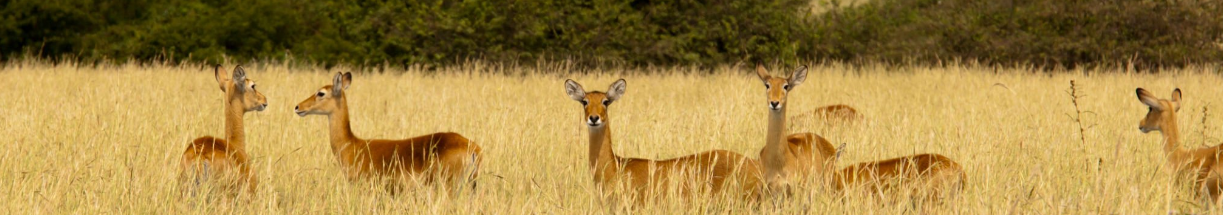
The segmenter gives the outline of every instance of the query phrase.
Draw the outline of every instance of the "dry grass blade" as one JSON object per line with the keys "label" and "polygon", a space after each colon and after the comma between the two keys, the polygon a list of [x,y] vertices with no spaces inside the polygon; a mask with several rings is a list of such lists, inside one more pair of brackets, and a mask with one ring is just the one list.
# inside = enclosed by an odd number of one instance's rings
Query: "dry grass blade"
{"label": "dry grass blade", "polygon": [[[738,68],[720,67],[705,75],[680,74],[692,69],[677,67],[674,75],[662,72],[647,74],[635,70],[591,71],[587,74],[560,75],[511,66],[487,66],[492,75],[474,75],[462,67],[426,71],[422,68],[392,69],[377,73],[358,71],[360,84],[352,86],[353,131],[370,138],[400,138],[436,132],[457,132],[479,143],[485,154],[478,187],[473,195],[444,195],[432,189],[416,189],[392,196],[371,185],[350,183],[345,179],[330,148],[326,117],[299,117],[292,112],[294,104],[313,93],[337,71],[279,65],[252,65],[248,70],[271,105],[264,111],[246,115],[247,150],[260,180],[258,198],[248,203],[217,205],[177,196],[175,165],[186,143],[196,136],[221,134],[223,121],[216,81],[204,67],[124,64],[91,66],[51,65],[44,62],[11,62],[0,66],[0,99],[0,144],[0,169],[0,209],[12,214],[219,213],[262,214],[376,213],[401,214],[548,214],[623,212],[642,214],[753,213],[871,214],[928,213],[943,214],[999,214],[1013,211],[1026,214],[1161,214],[1169,212],[1216,213],[1192,204],[1191,190],[1176,186],[1167,170],[1157,135],[1144,135],[1135,128],[1140,115],[1148,109],[1135,102],[1133,88],[1163,89],[1182,88],[1188,92],[1218,92],[1218,66],[1203,66],[1157,74],[1123,74],[1106,71],[1045,74],[1001,72],[978,66],[915,67],[898,72],[881,65],[854,68],[857,75],[845,75],[846,65],[829,64],[813,67],[805,85],[788,100],[803,110],[822,104],[849,102],[872,117],[859,126],[819,130],[820,135],[835,143],[854,143],[853,150],[839,149],[838,163],[847,164],[920,153],[940,153],[956,159],[968,174],[970,185],[960,197],[939,207],[913,209],[911,205],[879,203],[862,194],[830,194],[817,189],[801,189],[778,207],[759,207],[730,198],[664,199],[645,207],[611,209],[595,189],[588,163],[589,146],[580,106],[565,95],[562,83],[565,78],[602,85],[623,77],[632,83],[630,90],[608,113],[615,124],[615,153],[631,157],[664,159],[722,148],[756,158],[766,132],[761,94],[760,81]],[[1209,113],[1202,104],[1223,102],[1223,97],[1199,93],[1184,107]],[[1066,123],[1065,94],[1072,96],[1075,123]],[[1001,82],[1015,94],[998,93],[982,86]],[[1084,168],[1084,161],[1095,163],[1102,171]],[[1077,80],[1068,92],[1061,91],[1069,79]]]}

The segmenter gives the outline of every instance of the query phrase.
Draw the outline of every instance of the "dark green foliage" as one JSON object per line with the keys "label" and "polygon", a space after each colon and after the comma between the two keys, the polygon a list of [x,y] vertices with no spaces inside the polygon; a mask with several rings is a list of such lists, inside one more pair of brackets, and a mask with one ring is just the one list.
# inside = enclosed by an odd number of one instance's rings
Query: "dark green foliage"
{"label": "dark green foliage", "polygon": [[1132,64],[1140,68],[1177,67],[1195,63],[1216,63],[1223,60],[1223,1],[1213,0],[1160,1],[1144,0],[1010,0],[990,1],[968,0],[875,0],[861,6],[834,11],[817,18],[814,25],[816,29],[810,53],[819,58],[897,62],[937,62],[948,59],[974,60],[994,64],[1010,65],[1029,64],[1047,68],[1106,65],[1120,63]]}
{"label": "dark green foliage", "polygon": [[935,63],[950,59],[971,60],[1006,65],[1072,66],[1122,62],[1158,67],[1223,60],[1223,2],[1202,0],[1172,1],[1113,0],[1107,1],[1061,0],[875,0],[859,6],[838,8],[819,15],[808,15],[809,0],[641,0],[621,1],[535,0],[495,1],[397,0],[375,1],[349,0],[267,0],[245,1],[223,0],[110,0],[13,0],[0,3],[0,58],[8,59],[30,55],[46,58],[82,60],[161,60],[218,63],[227,58],[240,62],[255,60],[290,60],[327,65],[442,65],[476,59],[498,62],[533,62],[539,60],[570,60],[582,65],[708,65],[779,60],[785,63],[796,63],[800,59]]}
{"label": "dark green foliage", "polygon": [[0,17],[0,49],[4,50],[4,55],[8,56],[24,48],[34,52],[57,53],[70,52],[81,48],[81,42],[79,38],[99,29],[99,25],[103,24],[104,20],[91,11],[80,9],[85,5],[77,2],[73,2],[16,0],[16,1],[7,2]]}
{"label": "dark green foliage", "polygon": [[638,65],[713,64],[748,59],[797,58],[799,24],[805,0],[656,1],[560,0],[484,1],[417,0],[383,1],[326,0],[320,1],[270,0],[248,1],[216,0],[148,1],[18,0],[4,5],[0,27],[2,54],[8,58],[31,54],[54,58],[63,57],[86,60],[109,59],[159,59],[219,62],[225,57],[240,61],[265,59],[290,60],[328,64],[375,65],[447,64],[471,59],[524,62],[540,60],[573,60],[586,65],[606,63]]}

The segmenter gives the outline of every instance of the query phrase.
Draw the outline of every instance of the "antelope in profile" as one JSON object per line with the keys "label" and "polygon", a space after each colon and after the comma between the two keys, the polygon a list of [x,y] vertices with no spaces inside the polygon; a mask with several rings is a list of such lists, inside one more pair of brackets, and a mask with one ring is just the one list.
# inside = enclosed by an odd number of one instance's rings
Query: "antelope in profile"
{"label": "antelope in profile", "polygon": [[808,112],[796,115],[789,118],[790,121],[805,122],[821,121],[827,123],[854,123],[862,119],[861,113],[860,115],[857,110],[850,106],[842,104],[837,104],[835,105],[830,105],[814,109]]}
{"label": "antelope in profile", "polygon": [[256,85],[254,81],[247,78],[244,69],[240,66],[235,67],[232,74],[226,73],[220,65],[214,68],[214,76],[219,84],[220,89],[225,95],[224,99],[225,139],[208,136],[198,138],[189,143],[180,161],[181,168],[179,181],[191,189],[193,184],[197,186],[206,181],[211,181],[221,190],[229,192],[232,197],[240,193],[243,187],[253,197],[257,187],[257,178],[250,168],[248,155],[245,150],[245,137],[243,123],[243,117],[246,112],[266,110],[267,102],[265,96],[256,90]]}
{"label": "antelope in profile", "polygon": [[946,156],[935,154],[920,154],[884,160],[860,163],[846,167],[833,174],[832,186],[835,191],[842,191],[853,188],[862,188],[871,193],[906,191],[913,195],[914,199],[926,202],[937,202],[945,197],[950,197],[958,193],[964,188],[966,181],[966,175],[961,166]]}
{"label": "antelope in profile", "polygon": [[1178,126],[1175,113],[1181,108],[1180,102],[1182,97],[1181,89],[1175,89],[1172,94],[1171,100],[1160,99],[1142,88],[1137,88],[1136,92],[1139,100],[1149,107],[1149,111],[1144,119],[1139,123],[1139,128],[1144,134],[1153,131],[1160,131],[1164,138],[1164,152],[1168,160],[1168,165],[1180,175],[1188,176],[1193,179],[1193,186],[1198,190],[1199,194],[1204,194],[1210,198],[1212,202],[1217,203],[1221,194],[1223,194],[1223,165],[1218,164],[1219,154],[1223,152],[1218,145],[1211,147],[1188,150],[1181,147]]}
{"label": "antelope in profile", "polygon": [[[568,96],[582,105],[584,111],[582,121],[589,131],[589,162],[595,184],[605,193],[617,192],[617,185],[628,185],[628,192],[645,195],[651,192],[668,190],[667,183],[669,179],[685,180],[688,185],[707,186],[713,194],[724,191],[729,182],[736,181],[741,185],[740,190],[746,196],[753,198],[758,195],[760,183],[759,163],[732,151],[716,150],[665,160],[654,160],[620,157],[613,152],[608,107],[625,95],[626,81],[621,79],[611,84],[607,92],[585,91],[581,85],[572,80],[566,80],[564,85]],[[692,193],[688,186],[680,185],[679,189],[684,193]],[[644,203],[645,197],[636,199],[638,204]]]}
{"label": "antelope in profile", "polygon": [[805,80],[807,72],[806,67],[802,67],[793,72],[789,78],[774,77],[769,75],[768,71],[761,65],[757,65],[756,72],[766,88],[767,106],[769,111],[766,143],[760,153],[761,162],[764,167],[764,177],[770,191],[787,191],[792,181],[804,181],[808,178],[815,176],[817,180],[822,182],[835,167],[835,160],[836,150],[831,143],[822,137],[811,133],[804,133],[788,135],[786,124],[787,97],[789,92]]}
{"label": "antelope in profile", "polygon": [[295,107],[295,113],[302,117],[309,115],[321,115],[329,117],[330,140],[332,149],[350,182],[375,177],[385,177],[397,181],[423,179],[426,184],[433,183],[437,179],[443,180],[457,190],[461,188],[463,183],[469,183],[474,188],[479,166],[482,161],[481,148],[466,138],[456,133],[447,132],[430,134],[402,140],[362,139],[355,136],[350,126],[346,89],[352,85],[352,73],[338,73],[334,76],[332,85],[323,86]]}

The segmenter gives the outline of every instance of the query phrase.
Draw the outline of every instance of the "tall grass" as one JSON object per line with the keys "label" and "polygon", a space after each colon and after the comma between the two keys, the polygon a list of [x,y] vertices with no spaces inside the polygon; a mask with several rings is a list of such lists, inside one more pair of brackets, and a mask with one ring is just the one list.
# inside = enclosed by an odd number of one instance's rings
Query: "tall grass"
{"label": "tall grass", "polygon": [[[618,77],[628,79],[627,94],[609,109],[615,151],[622,156],[661,159],[721,148],[756,157],[764,142],[766,123],[764,88],[747,68],[716,67],[711,75],[698,68],[667,68],[665,72],[610,70],[568,74],[563,64],[531,69],[478,63],[431,71],[417,70],[357,71],[348,92],[354,133],[365,138],[403,138],[443,131],[459,132],[484,147],[485,159],[476,193],[450,197],[426,188],[392,196],[371,186],[346,182],[329,147],[325,116],[297,117],[291,108],[329,82],[336,70],[269,65],[248,65],[248,73],[271,103],[266,111],[246,114],[247,148],[261,183],[256,200],[235,203],[180,197],[175,186],[176,162],[192,137],[223,134],[221,96],[210,70],[198,65],[52,65],[28,60],[0,66],[0,169],[0,210],[16,214],[176,213],[350,213],[363,212],[426,214],[584,214],[610,211],[596,191],[588,166],[586,131],[580,105],[565,96],[562,81],[571,77],[591,90],[603,90]],[[835,103],[849,104],[867,116],[862,123],[832,129],[817,123],[797,129],[818,133],[837,144],[846,143],[839,166],[917,153],[940,153],[955,159],[967,170],[969,184],[961,196],[932,211],[967,214],[1150,214],[1171,212],[1205,212],[1205,208],[1167,171],[1158,134],[1138,132],[1137,123],[1147,109],[1135,98],[1134,89],[1142,86],[1166,97],[1177,86],[1185,92],[1181,123],[1219,124],[1220,119],[1200,117],[1205,104],[1222,104],[1220,80],[1215,66],[1191,67],[1156,75],[1108,71],[1076,71],[1047,75],[1023,70],[957,65],[936,68],[867,66],[853,68],[835,64],[813,66],[806,82],[788,97],[795,112]],[[757,207],[729,198],[670,198],[632,209],[644,214],[753,213],[812,211],[833,214],[891,214],[913,211],[905,204],[880,204],[855,193],[839,196],[808,188],[776,207]],[[1080,133],[1078,123],[1065,116],[1077,112],[1063,90],[1072,78],[1079,93],[1089,95],[1076,100],[1081,109],[1094,113],[1081,124],[1097,125]],[[1199,126],[1182,126],[1184,134],[1199,133],[1217,140],[1218,132],[1197,130]]]}

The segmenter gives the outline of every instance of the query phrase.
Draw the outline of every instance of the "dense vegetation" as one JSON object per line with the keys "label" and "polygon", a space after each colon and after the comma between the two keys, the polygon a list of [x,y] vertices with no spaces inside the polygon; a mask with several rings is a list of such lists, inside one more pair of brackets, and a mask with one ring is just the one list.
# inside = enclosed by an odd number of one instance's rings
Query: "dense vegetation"
{"label": "dense vegetation", "polygon": [[1223,55],[1223,0],[1160,1],[1144,0],[1091,1],[1079,0],[875,0],[859,5],[833,8],[818,14],[809,13],[810,0],[718,0],[702,1],[680,0],[588,1],[566,0],[478,1],[414,0],[383,1],[333,0],[302,1],[288,0],[235,1],[231,0],[191,0],[169,1],[143,0],[10,0],[0,7],[0,58],[9,59],[32,55],[47,58],[87,60],[181,60],[216,63],[226,57],[240,61],[263,59],[300,61],[328,65],[342,64],[373,65],[449,64],[475,58],[499,62],[531,62],[539,60],[571,60],[580,64],[661,65],[693,64],[702,65],[769,60],[796,61],[800,59],[933,63],[948,60],[970,60],[1007,65],[1071,66],[1123,62],[1159,67],[1221,61]]}
{"label": "dense vegetation", "polygon": [[965,0],[877,0],[858,7],[833,11],[817,19],[811,46],[814,50],[799,52],[820,58],[843,59],[871,59],[892,62],[914,61],[919,62],[936,62],[946,59],[964,59],[1005,65],[1028,64],[1049,68],[1124,63],[1139,67],[1177,67],[1195,63],[1223,61],[1223,1],[1213,0],[1011,0],[989,1]]}

